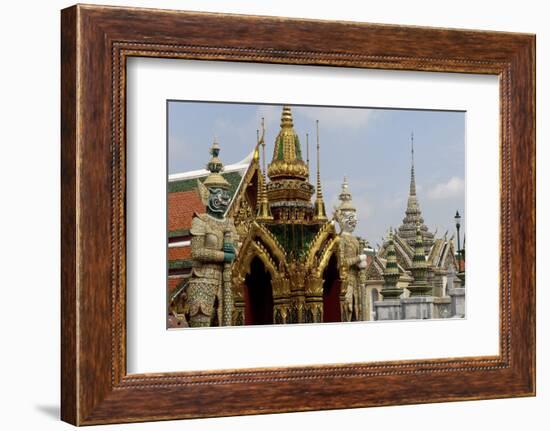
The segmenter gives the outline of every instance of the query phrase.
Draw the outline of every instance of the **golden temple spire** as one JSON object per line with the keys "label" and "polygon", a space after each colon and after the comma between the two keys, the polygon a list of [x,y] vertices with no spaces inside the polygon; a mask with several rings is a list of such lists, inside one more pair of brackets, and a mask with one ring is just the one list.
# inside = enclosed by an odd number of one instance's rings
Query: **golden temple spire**
{"label": "golden temple spire", "polygon": [[309,133],[306,133],[306,162],[308,169],[308,182],[310,178],[309,173],[310,164],[309,153]]}
{"label": "golden temple spire", "polygon": [[294,224],[306,221],[309,223],[316,219],[311,199],[315,192],[315,187],[309,183],[309,168],[302,156],[301,145],[297,134],[294,129],[291,108],[285,105],[282,110],[280,130],[275,140],[272,160],[267,167],[267,176],[269,180],[265,180],[265,187],[270,210],[276,223],[285,223],[289,221]]}
{"label": "golden temple spire", "polygon": [[261,141],[259,133],[259,129],[257,129],[256,132],[256,144],[254,148],[253,157],[253,161],[258,164],[258,168],[261,168],[260,153],[260,141]]}
{"label": "golden temple spire", "polygon": [[263,160],[263,170],[259,160],[258,161],[258,180],[257,203],[257,221],[266,221],[274,219],[271,213],[267,195],[265,172],[265,131],[264,118],[262,117],[261,126],[262,130],[261,138],[258,132],[256,150],[259,156],[259,147],[262,146]]}
{"label": "golden temple spire", "polygon": [[265,139],[264,141],[265,133],[265,126],[264,117],[262,117],[261,121],[262,133],[261,140],[260,140],[262,147],[262,158],[263,166],[262,170],[264,177],[266,174],[266,167],[265,146]]}
{"label": "golden temple spire", "polygon": [[276,138],[272,160],[268,167],[267,173],[270,179],[282,178],[306,180],[309,174],[308,167],[302,158],[301,147],[298,136],[293,127],[292,113],[290,107],[285,105],[282,110],[281,123],[281,128]]}
{"label": "golden temple spire", "polygon": [[316,120],[317,142],[317,173],[316,194],[315,209],[314,216],[316,220],[322,221],[327,220],[326,212],[322,192],[321,186],[320,167],[320,154],[319,131],[319,122],[320,121]]}
{"label": "golden temple spire", "polygon": [[293,127],[293,122],[291,110],[289,106],[285,105],[283,108],[281,119],[281,127]]}

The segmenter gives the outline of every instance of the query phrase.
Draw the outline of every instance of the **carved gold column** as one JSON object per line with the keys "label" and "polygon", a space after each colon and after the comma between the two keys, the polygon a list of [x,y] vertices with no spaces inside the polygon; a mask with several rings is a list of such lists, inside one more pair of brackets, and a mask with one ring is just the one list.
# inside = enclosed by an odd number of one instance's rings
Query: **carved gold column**
{"label": "carved gold column", "polygon": [[272,280],[273,304],[273,322],[276,324],[284,324],[289,323],[290,317],[289,279],[285,277],[277,277]]}
{"label": "carved gold column", "polygon": [[234,303],[232,315],[232,325],[236,326],[240,326],[244,325],[245,321],[245,311],[244,292],[245,286],[243,277],[238,276],[233,278],[233,303]]}
{"label": "carved gold column", "polygon": [[304,263],[294,261],[289,264],[288,271],[289,271],[290,309],[290,323],[305,323],[305,288],[304,286],[306,273]]}
{"label": "carved gold column", "polygon": [[319,323],[323,321],[323,279],[316,275],[312,275],[307,278],[306,284],[305,315],[305,323]]}

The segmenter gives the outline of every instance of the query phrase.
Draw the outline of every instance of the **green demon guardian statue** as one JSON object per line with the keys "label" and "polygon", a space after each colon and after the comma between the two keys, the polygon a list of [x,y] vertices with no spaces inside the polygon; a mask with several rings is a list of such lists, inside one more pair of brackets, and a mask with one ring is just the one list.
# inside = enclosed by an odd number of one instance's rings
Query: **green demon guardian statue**
{"label": "green demon guardian statue", "polygon": [[214,141],[210,151],[212,156],[206,167],[211,172],[203,183],[197,180],[201,198],[206,208],[206,213],[200,214],[195,214],[192,221],[191,236],[192,271],[187,293],[188,298],[189,326],[196,327],[230,325],[233,308],[233,301],[231,293],[231,265],[236,255],[236,248],[235,243],[237,236],[233,220],[225,215],[230,202],[229,183],[221,174],[223,166],[218,156],[220,151],[219,145]]}

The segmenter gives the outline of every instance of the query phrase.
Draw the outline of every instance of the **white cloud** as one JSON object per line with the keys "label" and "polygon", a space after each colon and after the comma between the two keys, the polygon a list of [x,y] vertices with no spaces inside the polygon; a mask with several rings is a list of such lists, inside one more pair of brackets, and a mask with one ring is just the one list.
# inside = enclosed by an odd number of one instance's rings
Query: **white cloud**
{"label": "white cloud", "polygon": [[335,108],[306,108],[296,107],[295,109],[305,116],[313,120],[319,120],[320,127],[341,128],[356,128],[363,127],[372,120],[375,114],[375,111],[368,109]]}
{"label": "white cloud", "polygon": [[170,134],[169,139],[169,144],[168,149],[169,155],[168,159],[169,165],[169,173],[176,173],[182,171],[182,161],[185,159],[186,155],[193,154],[192,149],[186,139],[178,135]]}
{"label": "white cloud", "polygon": [[[293,106],[292,110],[314,121],[319,119],[320,127],[335,128],[358,128],[364,126],[373,119],[376,114],[375,110],[367,109],[337,108],[307,107]],[[256,116],[256,120],[259,124],[261,118],[265,116],[266,128],[270,129],[273,128],[278,130],[280,122],[281,110],[281,106],[265,105],[259,105]]]}
{"label": "white cloud", "polygon": [[390,209],[392,210],[399,209],[403,209],[403,212],[404,211],[407,204],[407,196],[401,195],[397,195],[391,198],[387,197],[383,198],[382,202],[382,206],[386,209]]}
{"label": "white cloud", "polygon": [[373,211],[373,209],[370,203],[367,199],[365,195],[363,197],[356,199],[353,200],[355,206],[357,210],[358,217],[360,218],[360,221],[364,221],[368,219],[368,217],[372,215]]}
{"label": "white cloud", "polygon": [[427,194],[428,198],[434,200],[438,200],[461,196],[464,192],[465,184],[463,179],[458,177],[453,177],[446,182],[438,184],[430,190],[429,190]]}
{"label": "white cloud", "polygon": [[254,120],[256,125],[255,128],[259,130],[261,123],[261,119],[264,118],[265,122],[265,126],[267,130],[277,131],[278,133],[280,123],[281,113],[281,106],[265,105],[259,105],[257,110],[256,117]]}

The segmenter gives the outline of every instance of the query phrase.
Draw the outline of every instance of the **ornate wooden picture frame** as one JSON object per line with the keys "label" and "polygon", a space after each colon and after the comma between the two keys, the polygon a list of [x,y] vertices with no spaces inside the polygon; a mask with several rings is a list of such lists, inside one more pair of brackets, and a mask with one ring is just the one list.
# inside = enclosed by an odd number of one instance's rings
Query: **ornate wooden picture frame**
{"label": "ornate wooden picture frame", "polygon": [[[263,17],[78,5],[62,11],[61,41],[62,55],[62,148],[62,242],[62,349],[61,416],[64,421],[79,425],[360,407],[525,396],[534,396],[535,392],[535,35]],[[126,60],[132,56],[240,62],[338,66],[355,68],[488,74],[500,77],[500,152],[501,156],[500,233],[500,352],[498,356],[453,358],[215,371],[128,374],[126,370],[126,234],[125,230],[126,154]]]}

